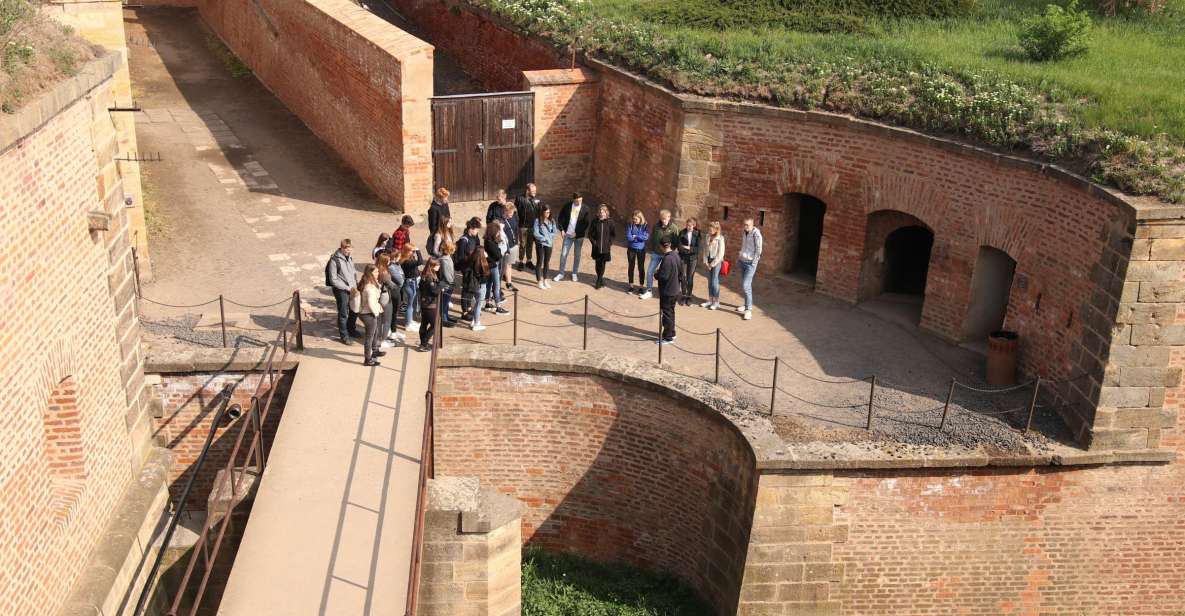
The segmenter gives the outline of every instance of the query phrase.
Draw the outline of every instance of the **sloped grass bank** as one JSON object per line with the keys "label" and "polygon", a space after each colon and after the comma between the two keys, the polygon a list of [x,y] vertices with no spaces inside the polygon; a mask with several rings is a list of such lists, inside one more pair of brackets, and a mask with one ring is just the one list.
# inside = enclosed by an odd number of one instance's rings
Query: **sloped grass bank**
{"label": "sloped grass bank", "polygon": [[524,616],[714,616],[713,610],[680,581],[673,577],[647,572],[628,565],[595,563],[574,556],[529,549],[524,551],[522,571],[522,612]]}

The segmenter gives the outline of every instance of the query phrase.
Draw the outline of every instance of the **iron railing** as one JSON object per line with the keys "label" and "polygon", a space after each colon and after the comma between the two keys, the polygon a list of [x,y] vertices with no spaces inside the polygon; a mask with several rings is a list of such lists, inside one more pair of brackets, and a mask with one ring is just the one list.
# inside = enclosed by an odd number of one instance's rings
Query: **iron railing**
{"label": "iron railing", "polygon": [[[222,496],[229,484],[230,490],[225,511],[216,521],[208,514],[192,550],[188,564],[166,612],[167,616],[177,616],[183,612],[182,604],[194,581],[199,561],[203,564],[200,579],[192,596],[192,602],[186,614],[195,616],[199,610],[225,538],[234,509],[244,497],[243,482],[253,463],[256,476],[261,479],[267,462],[263,436],[263,430],[272,408],[281,369],[293,348],[303,348],[299,295],[294,293],[280,330],[270,347],[254,391],[246,417],[240,417],[233,446],[212,493]],[[185,511],[194,480],[202,470],[218,428],[233,409],[242,410],[238,404],[222,408],[214,419],[201,454],[190,469],[191,475],[187,482],[178,508],[167,528],[162,544],[139,597],[133,616],[143,614],[153,590],[166,549]],[[269,390],[263,394],[265,384]]]}

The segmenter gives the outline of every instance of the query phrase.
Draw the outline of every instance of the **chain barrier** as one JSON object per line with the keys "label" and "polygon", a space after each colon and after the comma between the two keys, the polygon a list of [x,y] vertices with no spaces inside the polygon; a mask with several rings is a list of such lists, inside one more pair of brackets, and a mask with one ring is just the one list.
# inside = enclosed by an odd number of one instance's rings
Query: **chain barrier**
{"label": "chain barrier", "polygon": [[583,298],[580,298],[563,302],[547,302],[530,298],[524,295],[519,296],[524,300],[541,305],[552,306],[563,306],[583,301]]}
{"label": "chain barrier", "polygon": [[238,303],[232,300],[226,299],[224,301],[229,304],[244,308],[253,309],[263,309],[275,307],[291,302],[291,298],[289,298],[272,304],[260,305],[254,305]]}
{"label": "chain barrier", "polygon": [[729,338],[722,332],[720,336],[738,351],[752,359],[760,361],[766,361],[771,362],[775,361],[775,358],[765,358],[750,353],[746,351]]}
{"label": "chain barrier", "polygon": [[771,389],[772,385],[761,385],[748,380],[743,376],[725,359],[721,356],[721,363],[726,367],[741,381],[753,387],[761,389]]}
{"label": "chain barrier", "polygon": [[861,401],[851,404],[842,405],[826,404],[816,402],[804,399],[790,392],[779,386],[777,389],[778,392],[804,403],[817,407],[835,409],[842,409],[863,408],[867,406],[867,402]]}
{"label": "chain barrier", "polygon": [[670,346],[683,352],[691,355],[698,356],[713,356],[716,354],[713,352],[698,352],[689,350],[678,345],[679,344],[672,343]]}
{"label": "chain barrier", "polygon": [[159,302],[140,295],[140,299],[149,303],[160,306],[171,308],[186,309],[200,307],[219,302],[217,298],[199,304],[185,305],[176,305]]}
{"label": "chain barrier", "polygon": [[639,319],[644,318],[652,318],[660,315],[662,312],[656,312],[644,315],[632,315],[621,313],[606,307],[590,299],[589,302],[591,305],[595,306],[608,313],[625,318],[635,318]]}

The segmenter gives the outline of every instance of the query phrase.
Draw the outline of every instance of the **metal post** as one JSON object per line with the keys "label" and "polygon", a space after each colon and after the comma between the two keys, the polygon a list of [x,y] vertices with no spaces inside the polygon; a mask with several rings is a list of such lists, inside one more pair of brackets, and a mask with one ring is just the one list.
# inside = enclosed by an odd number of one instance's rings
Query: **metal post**
{"label": "metal post", "polygon": [[259,476],[261,478],[266,462],[266,457],[263,444],[263,428],[260,415],[259,399],[253,396],[251,402],[250,412],[256,439],[258,439],[257,456],[257,461]]}
{"label": "metal post", "polygon": [[659,317],[659,322],[657,339],[658,353],[658,363],[661,364],[662,362],[663,353],[662,322],[662,316],[660,308]]}
{"label": "metal post", "polygon": [[299,290],[294,291],[295,312],[297,329],[296,332],[296,348],[299,350],[304,350],[303,335],[303,315]]}
{"label": "metal post", "polygon": [[1041,383],[1041,378],[1039,375],[1035,380],[1031,400],[1030,400],[1028,416],[1024,432],[1026,434],[1030,431],[1035,411],[1035,406],[1038,396]]}
{"label": "metal post", "polygon": [[227,345],[226,326],[224,304],[224,297],[220,293],[219,300],[220,317],[222,338],[222,346],[224,349]]}
{"label": "metal post", "polygon": [[587,293],[584,297],[583,326],[583,337],[582,350],[587,350],[588,326],[588,313],[589,297]]}
{"label": "metal post", "polygon": [[514,292],[513,301],[513,318],[512,316],[513,324],[512,345],[517,347],[518,312],[519,314],[518,293],[517,288]]}
{"label": "metal post", "polygon": [[873,402],[875,394],[876,384],[876,375],[872,375],[871,379],[870,398],[868,404],[868,412],[867,416],[866,431],[871,429],[873,413]]}
{"label": "metal post", "polygon": [[719,385],[720,361],[720,346],[721,332],[719,328],[716,329],[715,346],[715,373],[713,382]]}
{"label": "metal post", "polygon": [[774,416],[775,410],[776,396],[778,380],[778,372],[780,359],[777,355],[774,359],[773,378],[771,386],[770,411],[770,416]]}
{"label": "metal post", "polygon": [[940,432],[943,431],[956,385],[956,380],[952,377],[948,393],[943,410],[939,428]]}
{"label": "metal post", "polygon": [[133,262],[133,270],[136,298],[140,298],[142,295],[139,268],[139,263],[137,250],[135,246],[131,246],[131,254]]}
{"label": "metal post", "polygon": [[443,300],[446,292],[442,289],[439,293],[437,305],[438,307],[434,325],[434,336],[435,348],[439,349],[443,348],[444,336],[443,328],[441,324],[444,317],[441,310],[444,306]]}

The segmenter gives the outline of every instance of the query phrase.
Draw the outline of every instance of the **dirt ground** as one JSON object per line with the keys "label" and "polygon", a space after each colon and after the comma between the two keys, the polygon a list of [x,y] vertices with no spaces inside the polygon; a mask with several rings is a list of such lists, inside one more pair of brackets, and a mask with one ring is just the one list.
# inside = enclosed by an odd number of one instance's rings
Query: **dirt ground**
{"label": "dirt ground", "polygon": [[[156,279],[144,286],[142,307],[150,354],[186,345],[221,346],[219,293],[228,299],[229,344],[251,344],[270,338],[291,294],[298,289],[310,318],[309,335],[333,336],[332,297],[323,286],[323,266],[341,238],[353,238],[359,265],[380,232],[395,228],[398,215],[378,203],[357,176],[253,78],[234,78],[209,49],[206,31],[194,11],[141,9],[127,14],[128,39],[145,41],[130,47],[133,83],[144,111],[138,115],[137,133],[144,152],[159,152],[164,160],[143,165],[153,209],[150,238]],[[982,394],[960,388],[951,404],[946,431],[937,431],[951,378],[982,387],[983,357],[866,310],[814,294],[809,288],[782,278],[758,280],[753,321],[745,321],[732,309],[740,299],[740,277],[734,273],[725,279],[721,311],[700,308],[707,285],[701,269],[696,282],[697,305],[677,309],[678,343],[663,349],[663,362],[673,370],[710,379],[716,372],[716,328],[722,332],[720,380],[750,398],[756,412],[768,413],[774,356],[778,357],[777,425],[785,437],[888,441],[913,446],[987,446],[1008,450],[1041,443],[1041,437],[1023,437],[1008,425],[1022,423],[1031,387],[1002,394]],[[656,359],[657,299],[644,301],[626,293],[625,247],[616,247],[605,288],[593,290],[592,261],[585,246],[579,282],[561,281],[549,290],[537,289],[531,272],[514,272],[520,291],[515,315],[482,317],[489,329],[478,334],[459,328],[447,329],[449,341],[512,343],[517,314],[517,342],[580,348],[584,343],[584,297],[589,301],[587,348]],[[485,204],[456,204],[454,221],[484,214]],[[1052,409],[1041,407],[1037,421],[1048,434],[1059,432]],[[873,432],[865,432],[871,376],[876,375]],[[412,237],[423,241],[426,231],[420,223]],[[558,267],[558,246],[551,266]]]}

